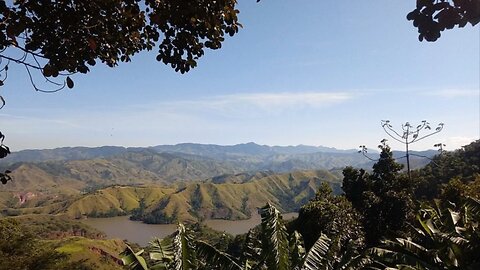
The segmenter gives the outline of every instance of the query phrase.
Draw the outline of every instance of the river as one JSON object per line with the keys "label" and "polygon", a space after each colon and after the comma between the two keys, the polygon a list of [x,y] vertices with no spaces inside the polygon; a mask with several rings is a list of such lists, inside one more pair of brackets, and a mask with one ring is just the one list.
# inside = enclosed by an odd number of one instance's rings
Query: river
{"label": "river", "polygon": [[[176,230],[176,224],[147,224],[137,221],[130,220],[128,216],[118,216],[120,217],[100,218],[89,218],[81,220],[84,223],[106,233],[107,237],[125,239],[131,242],[137,243],[142,246],[146,246],[153,237],[163,238]],[[204,221],[204,224],[218,231],[229,233],[234,235],[246,233],[250,229],[261,223],[261,217],[257,214],[246,220],[210,220]],[[295,218],[299,213],[286,213],[282,215],[284,220]]]}

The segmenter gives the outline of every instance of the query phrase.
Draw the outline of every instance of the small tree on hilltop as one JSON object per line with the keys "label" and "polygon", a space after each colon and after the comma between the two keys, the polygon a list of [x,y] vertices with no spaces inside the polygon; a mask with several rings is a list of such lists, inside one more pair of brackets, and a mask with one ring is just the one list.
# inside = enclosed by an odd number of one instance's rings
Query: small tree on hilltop
{"label": "small tree on hilltop", "polygon": [[[409,150],[410,145],[424,139],[440,132],[443,130],[444,125],[443,123],[439,123],[435,130],[431,131],[430,123],[424,120],[416,127],[412,126],[409,122],[407,122],[401,126],[401,131],[396,131],[391,124],[389,120],[382,120],[381,123],[382,127],[386,133],[388,135],[395,140],[405,145],[406,149],[406,155],[408,176],[411,180],[410,155],[416,155],[414,154],[410,154]],[[429,132],[425,135],[421,135],[425,131]]]}

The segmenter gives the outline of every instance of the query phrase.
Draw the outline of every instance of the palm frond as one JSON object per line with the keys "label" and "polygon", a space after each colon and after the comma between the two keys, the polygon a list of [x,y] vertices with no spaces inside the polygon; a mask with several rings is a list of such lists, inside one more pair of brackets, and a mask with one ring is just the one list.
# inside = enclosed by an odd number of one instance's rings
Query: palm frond
{"label": "palm frond", "polygon": [[355,270],[362,269],[366,266],[371,264],[373,262],[371,258],[367,256],[363,255],[357,255],[357,256],[349,260],[348,263],[345,264],[340,267],[340,270]]}
{"label": "palm frond", "polygon": [[320,236],[306,255],[304,263],[301,270],[328,269],[325,267],[326,261],[326,257],[329,251],[331,240],[330,238],[323,234]]}
{"label": "palm frond", "polygon": [[476,218],[478,220],[480,217],[480,201],[476,199],[471,197],[467,197],[465,201],[464,206],[468,215],[468,219]]}
{"label": "palm frond", "polygon": [[420,266],[418,266],[402,265],[397,265],[395,269],[402,270],[423,270],[426,269]]}
{"label": "palm frond", "polygon": [[150,252],[149,254],[151,259],[158,262],[155,266],[156,268],[161,269],[167,269],[168,265],[173,261],[174,257],[174,252],[172,244],[167,242],[166,240],[158,239],[159,238],[154,238],[153,240],[149,242]]}
{"label": "palm frond", "polygon": [[382,241],[382,248],[373,248],[369,250],[370,253],[373,258],[391,266],[394,265],[407,265],[416,267],[416,269],[420,269],[439,270],[444,268],[444,260],[438,256],[437,250],[430,250],[408,239],[403,239],[399,238],[395,241],[390,241],[388,240]]}
{"label": "palm frond", "polygon": [[295,231],[291,234],[290,238],[289,245],[291,264],[292,268],[300,267],[304,261],[305,251],[304,243],[301,234],[296,231]]}
{"label": "palm frond", "polygon": [[397,242],[403,247],[403,249],[413,254],[415,254],[419,256],[427,255],[428,251],[426,248],[408,239],[400,238],[396,238]]}
{"label": "palm frond", "polygon": [[457,224],[461,219],[461,217],[460,212],[455,211],[451,209],[448,209],[448,211],[450,215],[450,221],[451,221],[453,225],[457,225]]}
{"label": "palm frond", "polygon": [[242,267],[234,261],[230,255],[221,251],[220,251],[211,245],[203,241],[195,241],[196,246],[197,256],[201,258],[207,262],[207,266],[211,269],[216,268],[216,269],[235,270],[242,270]]}
{"label": "palm frond", "polygon": [[148,267],[145,260],[141,255],[144,251],[143,249],[137,252],[134,252],[132,248],[127,244],[125,249],[120,255],[122,256],[121,259],[124,265],[133,270],[148,270]]}
{"label": "palm frond", "polygon": [[252,269],[252,265],[250,261],[248,259],[244,261],[242,265],[242,270],[250,270]]}
{"label": "palm frond", "polygon": [[176,270],[186,270],[195,269],[196,262],[195,257],[195,248],[193,244],[193,240],[184,225],[180,223],[178,227],[172,242],[174,257],[173,255],[172,267]]}
{"label": "palm frond", "polygon": [[265,262],[269,270],[290,270],[289,247],[288,236],[279,211],[269,203],[266,206],[260,209],[261,216],[262,220],[261,224],[262,230],[262,244],[263,248],[262,255],[265,259]]}
{"label": "palm frond", "polygon": [[258,238],[253,235],[254,234],[252,229],[250,230],[249,230],[245,238],[240,258],[240,262],[244,265],[246,261],[250,261],[250,265],[255,261],[259,261],[261,254],[262,249],[261,248],[261,242]]}

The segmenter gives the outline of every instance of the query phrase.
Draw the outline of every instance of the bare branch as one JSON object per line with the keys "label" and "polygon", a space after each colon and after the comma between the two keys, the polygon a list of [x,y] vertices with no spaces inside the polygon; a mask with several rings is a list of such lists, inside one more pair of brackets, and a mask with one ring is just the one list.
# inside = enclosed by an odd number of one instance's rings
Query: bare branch
{"label": "bare branch", "polygon": [[65,81],[59,88],[52,90],[45,90],[41,89],[36,86],[31,73],[29,69],[29,66],[25,65],[25,67],[27,71],[30,81],[35,90],[40,92],[47,93],[54,93],[60,91],[65,88],[66,84]]}
{"label": "bare branch", "polygon": [[9,60],[18,64],[21,64],[29,67],[32,68],[39,70],[41,70],[42,69],[38,67],[28,63],[23,60],[17,59],[3,55],[0,54],[0,58],[3,58]]}
{"label": "bare branch", "polygon": [[[395,137],[394,135],[390,134],[388,130],[383,126],[383,128],[386,134],[388,135],[395,140],[403,144],[405,144],[405,142]],[[389,130],[391,130],[400,137],[403,137],[400,135],[392,129],[389,128]]]}
{"label": "bare branch", "polygon": [[358,152],[358,153],[362,153],[363,156],[372,161],[378,161],[378,159],[374,159],[372,158],[367,155],[367,149],[365,145],[363,145],[359,146],[360,150]]}

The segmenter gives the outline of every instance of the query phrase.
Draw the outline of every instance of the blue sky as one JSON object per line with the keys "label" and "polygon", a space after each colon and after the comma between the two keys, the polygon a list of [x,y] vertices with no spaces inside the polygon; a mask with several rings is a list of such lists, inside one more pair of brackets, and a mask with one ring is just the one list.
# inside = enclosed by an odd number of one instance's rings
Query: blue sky
{"label": "blue sky", "polygon": [[[253,142],[270,145],[321,145],[347,149],[364,144],[373,149],[386,136],[381,129],[380,120],[389,119],[397,126],[407,121],[416,124],[425,119],[433,125],[443,122],[446,126],[440,134],[413,145],[413,149],[427,149],[439,142],[447,143],[447,149],[454,149],[480,137],[480,26],[445,31],[435,43],[418,42],[416,30],[405,17],[415,6],[415,1],[291,1],[281,0],[256,2],[252,0],[239,3],[240,19],[244,27],[236,36],[227,39],[220,50],[208,51],[193,71],[183,75],[155,61],[155,53],[143,53],[113,69],[97,65],[88,75],[74,75],[75,89],[52,94],[36,93],[29,84],[24,70],[12,68],[5,86],[0,91],[8,103],[0,112],[0,129],[7,137],[5,143],[14,150],[68,146],[94,146],[107,145],[144,146],[190,142],[222,144]],[[393,149],[400,149],[403,145],[390,141]]]}

